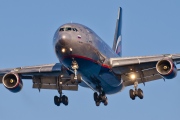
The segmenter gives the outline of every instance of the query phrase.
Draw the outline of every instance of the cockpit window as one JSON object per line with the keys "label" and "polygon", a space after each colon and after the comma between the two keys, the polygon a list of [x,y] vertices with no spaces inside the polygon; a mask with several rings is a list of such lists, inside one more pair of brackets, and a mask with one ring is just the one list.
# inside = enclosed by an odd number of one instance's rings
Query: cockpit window
{"label": "cockpit window", "polygon": [[64,31],[64,28],[60,28],[59,32],[60,31]]}
{"label": "cockpit window", "polygon": [[71,31],[71,28],[70,27],[66,27],[65,30],[66,31]]}
{"label": "cockpit window", "polygon": [[74,29],[72,30],[77,32],[78,30],[75,28],[71,28]]}
{"label": "cockpit window", "polygon": [[73,31],[77,32],[78,30],[76,28],[66,27],[64,28],[60,28],[59,32],[60,31]]}

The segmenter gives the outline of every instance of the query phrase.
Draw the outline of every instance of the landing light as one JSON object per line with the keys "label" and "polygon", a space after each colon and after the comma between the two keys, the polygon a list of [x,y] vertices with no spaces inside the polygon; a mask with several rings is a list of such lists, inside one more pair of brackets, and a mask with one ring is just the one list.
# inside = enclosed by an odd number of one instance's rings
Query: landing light
{"label": "landing light", "polygon": [[66,51],[65,48],[62,48],[62,53],[64,53]]}
{"label": "landing light", "polygon": [[63,35],[62,38],[65,39],[67,37]]}
{"label": "landing light", "polygon": [[72,48],[68,49],[72,52]]}
{"label": "landing light", "polygon": [[136,77],[135,74],[131,74],[130,77],[133,81]]}

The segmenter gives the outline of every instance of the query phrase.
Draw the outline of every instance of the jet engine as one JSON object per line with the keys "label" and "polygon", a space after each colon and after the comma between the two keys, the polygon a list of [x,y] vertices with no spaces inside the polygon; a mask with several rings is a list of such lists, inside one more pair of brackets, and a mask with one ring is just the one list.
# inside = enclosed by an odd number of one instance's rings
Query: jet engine
{"label": "jet engine", "polygon": [[156,65],[156,69],[159,74],[166,79],[171,79],[175,77],[176,77],[177,73],[177,69],[176,66],[172,60],[173,59],[162,59],[164,60],[160,60]]}
{"label": "jet engine", "polygon": [[20,77],[17,73],[8,73],[4,75],[2,81],[4,86],[10,91],[14,93],[16,93],[20,91],[22,89],[23,85],[22,81]]}

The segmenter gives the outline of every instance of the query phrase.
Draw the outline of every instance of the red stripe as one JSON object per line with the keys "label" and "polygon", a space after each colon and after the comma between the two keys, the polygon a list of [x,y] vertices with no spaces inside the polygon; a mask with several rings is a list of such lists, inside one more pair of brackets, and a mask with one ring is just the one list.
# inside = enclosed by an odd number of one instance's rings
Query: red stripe
{"label": "red stripe", "polygon": [[[76,58],[78,58],[83,59],[94,62],[94,63],[98,63],[98,62],[90,58],[82,56],[76,55],[67,55],[69,56],[65,56],[64,55],[63,60],[66,58],[73,58],[71,57]],[[105,68],[106,68],[110,69],[111,67],[110,66],[106,64],[102,64],[101,66]]]}

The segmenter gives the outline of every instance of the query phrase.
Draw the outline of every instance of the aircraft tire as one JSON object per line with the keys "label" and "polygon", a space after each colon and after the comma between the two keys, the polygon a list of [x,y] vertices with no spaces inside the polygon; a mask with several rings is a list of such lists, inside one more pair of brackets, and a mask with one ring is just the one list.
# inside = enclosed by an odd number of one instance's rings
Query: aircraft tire
{"label": "aircraft tire", "polygon": [[95,102],[97,107],[98,106],[100,105],[100,101],[97,101]]}
{"label": "aircraft tire", "polygon": [[54,96],[54,104],[58,106],[60,106],[60,98],[58,96]]}
{"label": "aircraft tire", "polygon": [[98,101],[98,93],[96,91],[94,94],[94,100],[95,102]]}
{"label": "aircraft tire", "polygon": [[66,107],[68,104],[68,97],[64,95],[62,97],[62,102]]}
{"label": "aircraft tire", "polygon": [[101,100],[104,101],[106,101],[107,97],[104,95],[105,96],[101,96]]}
{"label": "aircraft tire", "polygon": [[129,94],[131,99],[134,100],[135,100],[135,97],[134,90],[130,89]]}
{"label": "aircraft tire", "polygon": [[103,93],[99,96],[101,96],[101,100],[104,101],[108,100],[107,99],[105,92],[101,92]]}
{"label": "aircraft tire", "polygon": [[107,106],[108,105],[108,101],[107,98],[104,102],[104,105]]}
{"label": "aircraft tire", "polygon": [[103,90],[102,95],[103,96],[105,96],[105,92]]}
{"label": "aircraft tire", "polygon": [[141,99],[143,99],[143,91],[140,89],[138,89],[137,94],[138,92],[138,97]]}

